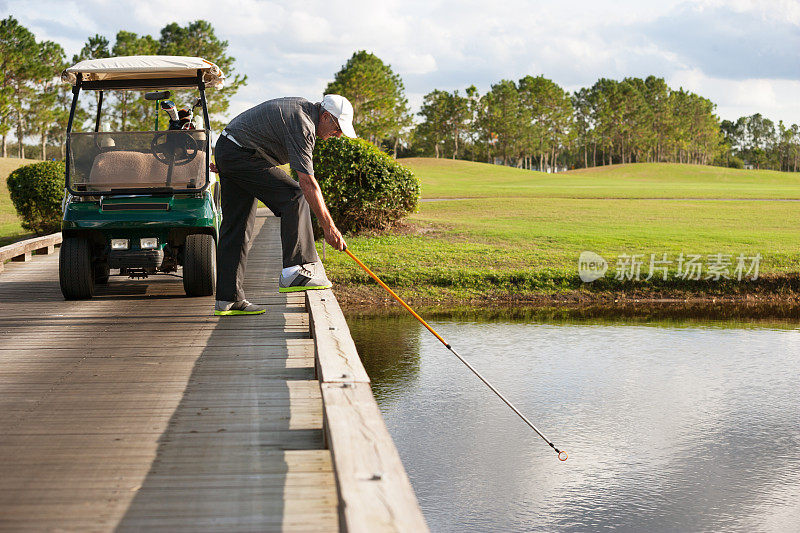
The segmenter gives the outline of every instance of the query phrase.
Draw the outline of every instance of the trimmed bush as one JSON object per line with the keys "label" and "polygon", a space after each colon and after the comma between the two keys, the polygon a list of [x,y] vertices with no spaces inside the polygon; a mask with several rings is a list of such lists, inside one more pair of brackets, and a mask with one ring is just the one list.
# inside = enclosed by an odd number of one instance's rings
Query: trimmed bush
{"label": "trimmed bush", "polygon": [[728,168],[744,169],[744,162],[741,158],[734,156],[733,156],[729,159],[728,164]]}
{"label": "trimmed bush", "polygon": [[51,161],[45,161],[20,167],[13,171],[7,178],[7,183],[11,199],[19,215],[22,219],[22,227],[41,235],[59,231],[61,227],[62,213],[62,203],[65,185],[65,166],[63,162]]}
{"label": "trimmed bush", "polygon": [[352,139],[341,137],[317,142],[313,153],[315,174],[335,224],[343,232],[358,232],[366,230],[381,230],[391,226],[397,221],[416,210],[420,194],[420,183],[409,168],[404,167],[376,146],[362,139]]}

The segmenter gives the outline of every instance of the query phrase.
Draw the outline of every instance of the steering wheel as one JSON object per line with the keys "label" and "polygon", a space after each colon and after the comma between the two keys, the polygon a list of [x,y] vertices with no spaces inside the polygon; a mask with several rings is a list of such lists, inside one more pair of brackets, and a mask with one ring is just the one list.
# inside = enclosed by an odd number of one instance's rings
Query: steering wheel
{"label": "steering wheel", "polygon": [[[154,157],[160,162],[169,165],[179,166],[188,164],[195,158],[200,149],[199,145],[196,139],[189,134],[171,130],[156,132],[151,142],[151,151]],[[169,158],[174,155],[174,159]]]}

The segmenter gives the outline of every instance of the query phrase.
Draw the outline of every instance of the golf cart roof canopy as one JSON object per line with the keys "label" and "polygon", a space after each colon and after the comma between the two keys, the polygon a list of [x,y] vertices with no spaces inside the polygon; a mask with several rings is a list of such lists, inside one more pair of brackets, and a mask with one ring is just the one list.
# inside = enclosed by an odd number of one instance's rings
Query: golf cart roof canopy
{"label": "golf cart roof canopy", "polygon": [[200,57],[146,55],[144,56],[131,56],[84,60],[62,71],[61,80],[76,86],[79,74],[82,87],[89,89],[101,89],[105,88],[128,89],[171,88],[180,87],[196,86],[200,75],[206,87],[222,88],[225,76],[218,66]]}

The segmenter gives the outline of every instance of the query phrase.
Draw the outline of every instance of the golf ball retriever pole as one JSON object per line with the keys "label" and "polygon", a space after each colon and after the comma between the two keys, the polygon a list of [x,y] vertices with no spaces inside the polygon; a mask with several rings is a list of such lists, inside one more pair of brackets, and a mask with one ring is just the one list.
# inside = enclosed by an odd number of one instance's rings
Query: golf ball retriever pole
{"label": "golf ball retriever pole", "polygon": [[568,457],[566,451],[560,450],[523,414],[501,393],[483,376],[467,361],[442,337],[401,298],[349,250],[345,247],[344,251],[373,279],[382,287],[399,303],[408,311],[469,369],[493,392],[510,408],[538,435],[558,454],[559,460],[566,461]]}

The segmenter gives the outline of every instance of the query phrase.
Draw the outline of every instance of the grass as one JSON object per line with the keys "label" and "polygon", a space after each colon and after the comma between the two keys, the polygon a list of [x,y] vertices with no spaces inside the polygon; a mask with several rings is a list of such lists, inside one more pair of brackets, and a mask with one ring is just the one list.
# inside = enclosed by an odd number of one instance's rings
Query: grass
{"label": "grass", "polygon": [[[797,297],[800,292],[800,202],[782,200],[800,199],[800,175],[770,171],[749,171],[690,165],[666,164],[617,165],[553,175],[493,165],[451,160],[414,158],[399,160],[421,177],[423,198],[438,200],[421,203],[419,212],[408,218],[406,228],[384,235],[347,237],[349,248],[408,299],[430,301],[510,301],[562,298],[688,297],[729,296]],[[761,254],[760,277],[757,281],[680,280],[674,276],[678,254],[700,254],[705,264],[709,254],[729,254],[733,263],[728,271],[733,274],[736,256]],[[326,267],[344,299],[374,301],[382,294],[346,255],[328,251]],[[5,178],[14,168],[34,161],[0,157],[0,246],[26,236],[9,198]],[[648,275],[650,254],[660,258],[665,252],[671,261],[669,280],[615,280],[620,254],[642,254],[642,279]],[[577,259],[583,250],[595,251],[609,261],[609,271],[603,279],[587,285],[578,278]]]}
{"label": "grass", "polygon": [[35,160],[12,158],[4,158],[0,157],[0,246],[6,245],[31,235],[28,231],[23,229],[12,202],[9,195],[6,180],[9,174],[14,170],[20,166],[36,162]]}
{"label": "grass", "polygon": [[542,198],[800,198],[800,174],[761,170],[742,170],[707,166],[659,163],[643,163],[602,167],[552,174],[487,164],[446,159],[408,158],[399,161],[412,169],[423,182],[423,197],[430,198],[537,197]]}
{"label": "grass", "polygon": [[[423,198],[436,198],[440,201],[420,203],[420,212],[409,217],[409,228],[392,235],[348,237],[348,247],[388,282],[413,300],[526,300],[544,297],[682,297],[797,293],[800,264],[800,224],[796,223],[800,202],[775,200],[800,198],[800,175],[763,171],[742,171],[688,165],[650,164],[625,165],[551,175],[484,164],[448,160],[412,159],[400,161],[415,170],[423,184]],[[740,254],[750,257],[761,253],[760,277],[757,281],[718,280],[682,280],[674,276],[678,254],[698,254],[707,266],[711,254],[731,255],[728,274],[735,278],[736,257]],[[345,298],[369,298],[375,295],[370,281],[344,254],[328,254],[327,271],[340,285]],[[648,275],[650,253],[660,260],[665,252],[672,263],[668,280],[616,280],[617,261],[621,254],[642,254],[642,279]],[[584,249],[598,253],[610,263],[606,277],[588,286],[578,279],[578,257]],[[774,198],[762,202],[748,198]]]}

